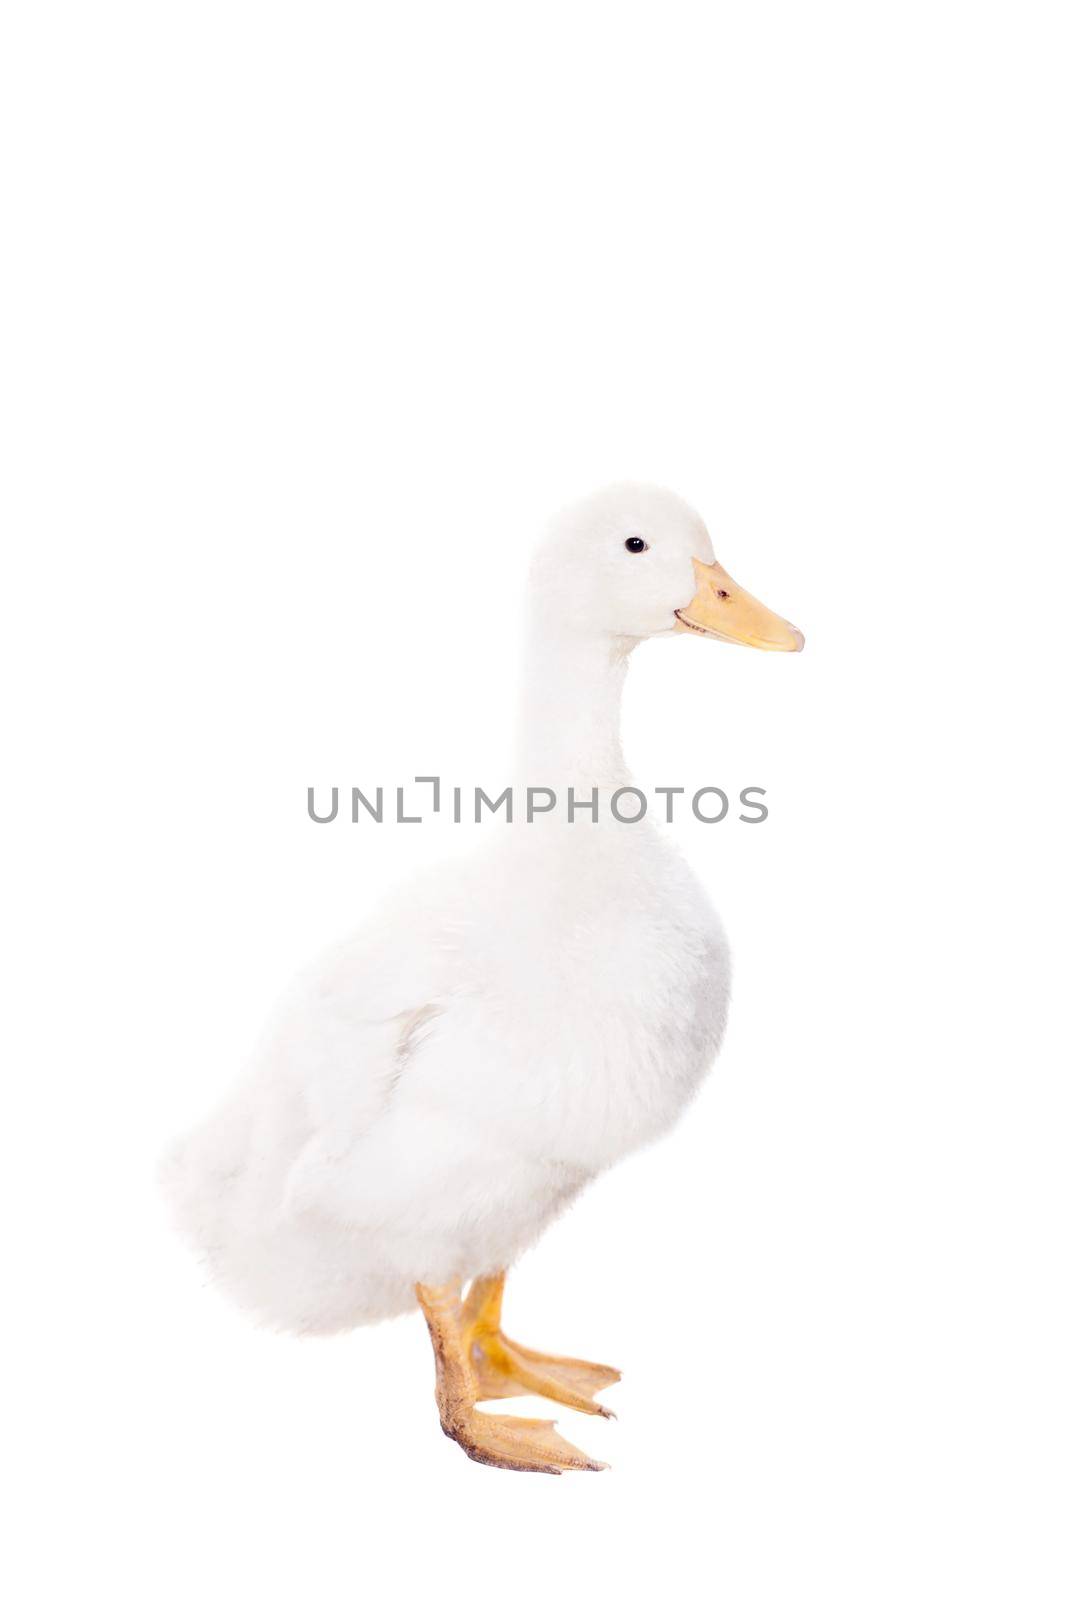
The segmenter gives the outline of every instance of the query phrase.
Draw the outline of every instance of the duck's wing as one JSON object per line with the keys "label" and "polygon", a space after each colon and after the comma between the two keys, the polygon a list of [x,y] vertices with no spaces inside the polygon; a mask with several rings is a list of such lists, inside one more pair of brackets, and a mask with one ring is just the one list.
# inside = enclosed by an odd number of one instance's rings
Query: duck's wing
{"label": "duck's wing", "polygon": [[383,1129],[404,1074],[443,1011],[441,1002],[429,1001],[381,1020],[334,1028],[324,1023],[319,1037],[303,1041],[301,1089],[308,1134],[290,1167],[282,1205],[289,1216],[313,1212],[346,1222],[354,1220],[352,1204],[346,1199],[354,1166],[359,1164],[358,1147]]}

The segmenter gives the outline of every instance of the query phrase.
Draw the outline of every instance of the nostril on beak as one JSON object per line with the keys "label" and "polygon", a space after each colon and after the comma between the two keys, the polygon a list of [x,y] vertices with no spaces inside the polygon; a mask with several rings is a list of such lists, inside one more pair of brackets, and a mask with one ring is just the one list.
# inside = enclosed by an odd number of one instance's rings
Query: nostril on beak
{"label": "nostril on beak", "polygon": [[729,592],[724,589],[718,589],[716,592],[718,599],[725,600],[730,598]]}

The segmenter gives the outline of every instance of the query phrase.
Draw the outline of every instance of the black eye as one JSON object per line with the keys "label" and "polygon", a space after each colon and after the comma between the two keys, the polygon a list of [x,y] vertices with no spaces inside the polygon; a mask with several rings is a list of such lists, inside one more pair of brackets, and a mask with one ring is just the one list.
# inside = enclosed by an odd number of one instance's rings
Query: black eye
{"label": "black eye", "polygon": [[631,536],[625,540],[625,548],[632,553],[639,553],[643,552],[648,548],[646,543],[642,538],[635,536]]}

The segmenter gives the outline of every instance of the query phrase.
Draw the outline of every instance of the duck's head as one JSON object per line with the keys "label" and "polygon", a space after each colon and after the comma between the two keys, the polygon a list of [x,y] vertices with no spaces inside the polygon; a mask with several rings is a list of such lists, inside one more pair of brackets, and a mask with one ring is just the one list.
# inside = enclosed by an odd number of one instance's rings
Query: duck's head
{"label": "duck's head", "polygon": [[632,641],[679,632],[774,651],[800,651],[805,643],[801,632],[741,588],[717,561],[707,529],[693,509],[676,495],[654,486],[620,485],[593,495],[565,509],[554,520],[536,556],[533,572],[535,605],[542,617],[560,627]]}

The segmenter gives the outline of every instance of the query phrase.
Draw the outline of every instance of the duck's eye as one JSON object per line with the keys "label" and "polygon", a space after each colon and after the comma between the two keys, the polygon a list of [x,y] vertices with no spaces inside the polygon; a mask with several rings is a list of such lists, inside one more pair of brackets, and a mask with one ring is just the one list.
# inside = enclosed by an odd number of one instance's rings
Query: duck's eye
{"label": "duck's eye", "polygon": [[642,538],[635,536],[631,536],[625,540],[625,548],[631,553],[640,553],[645,551],[648,547],[646,543]]}

